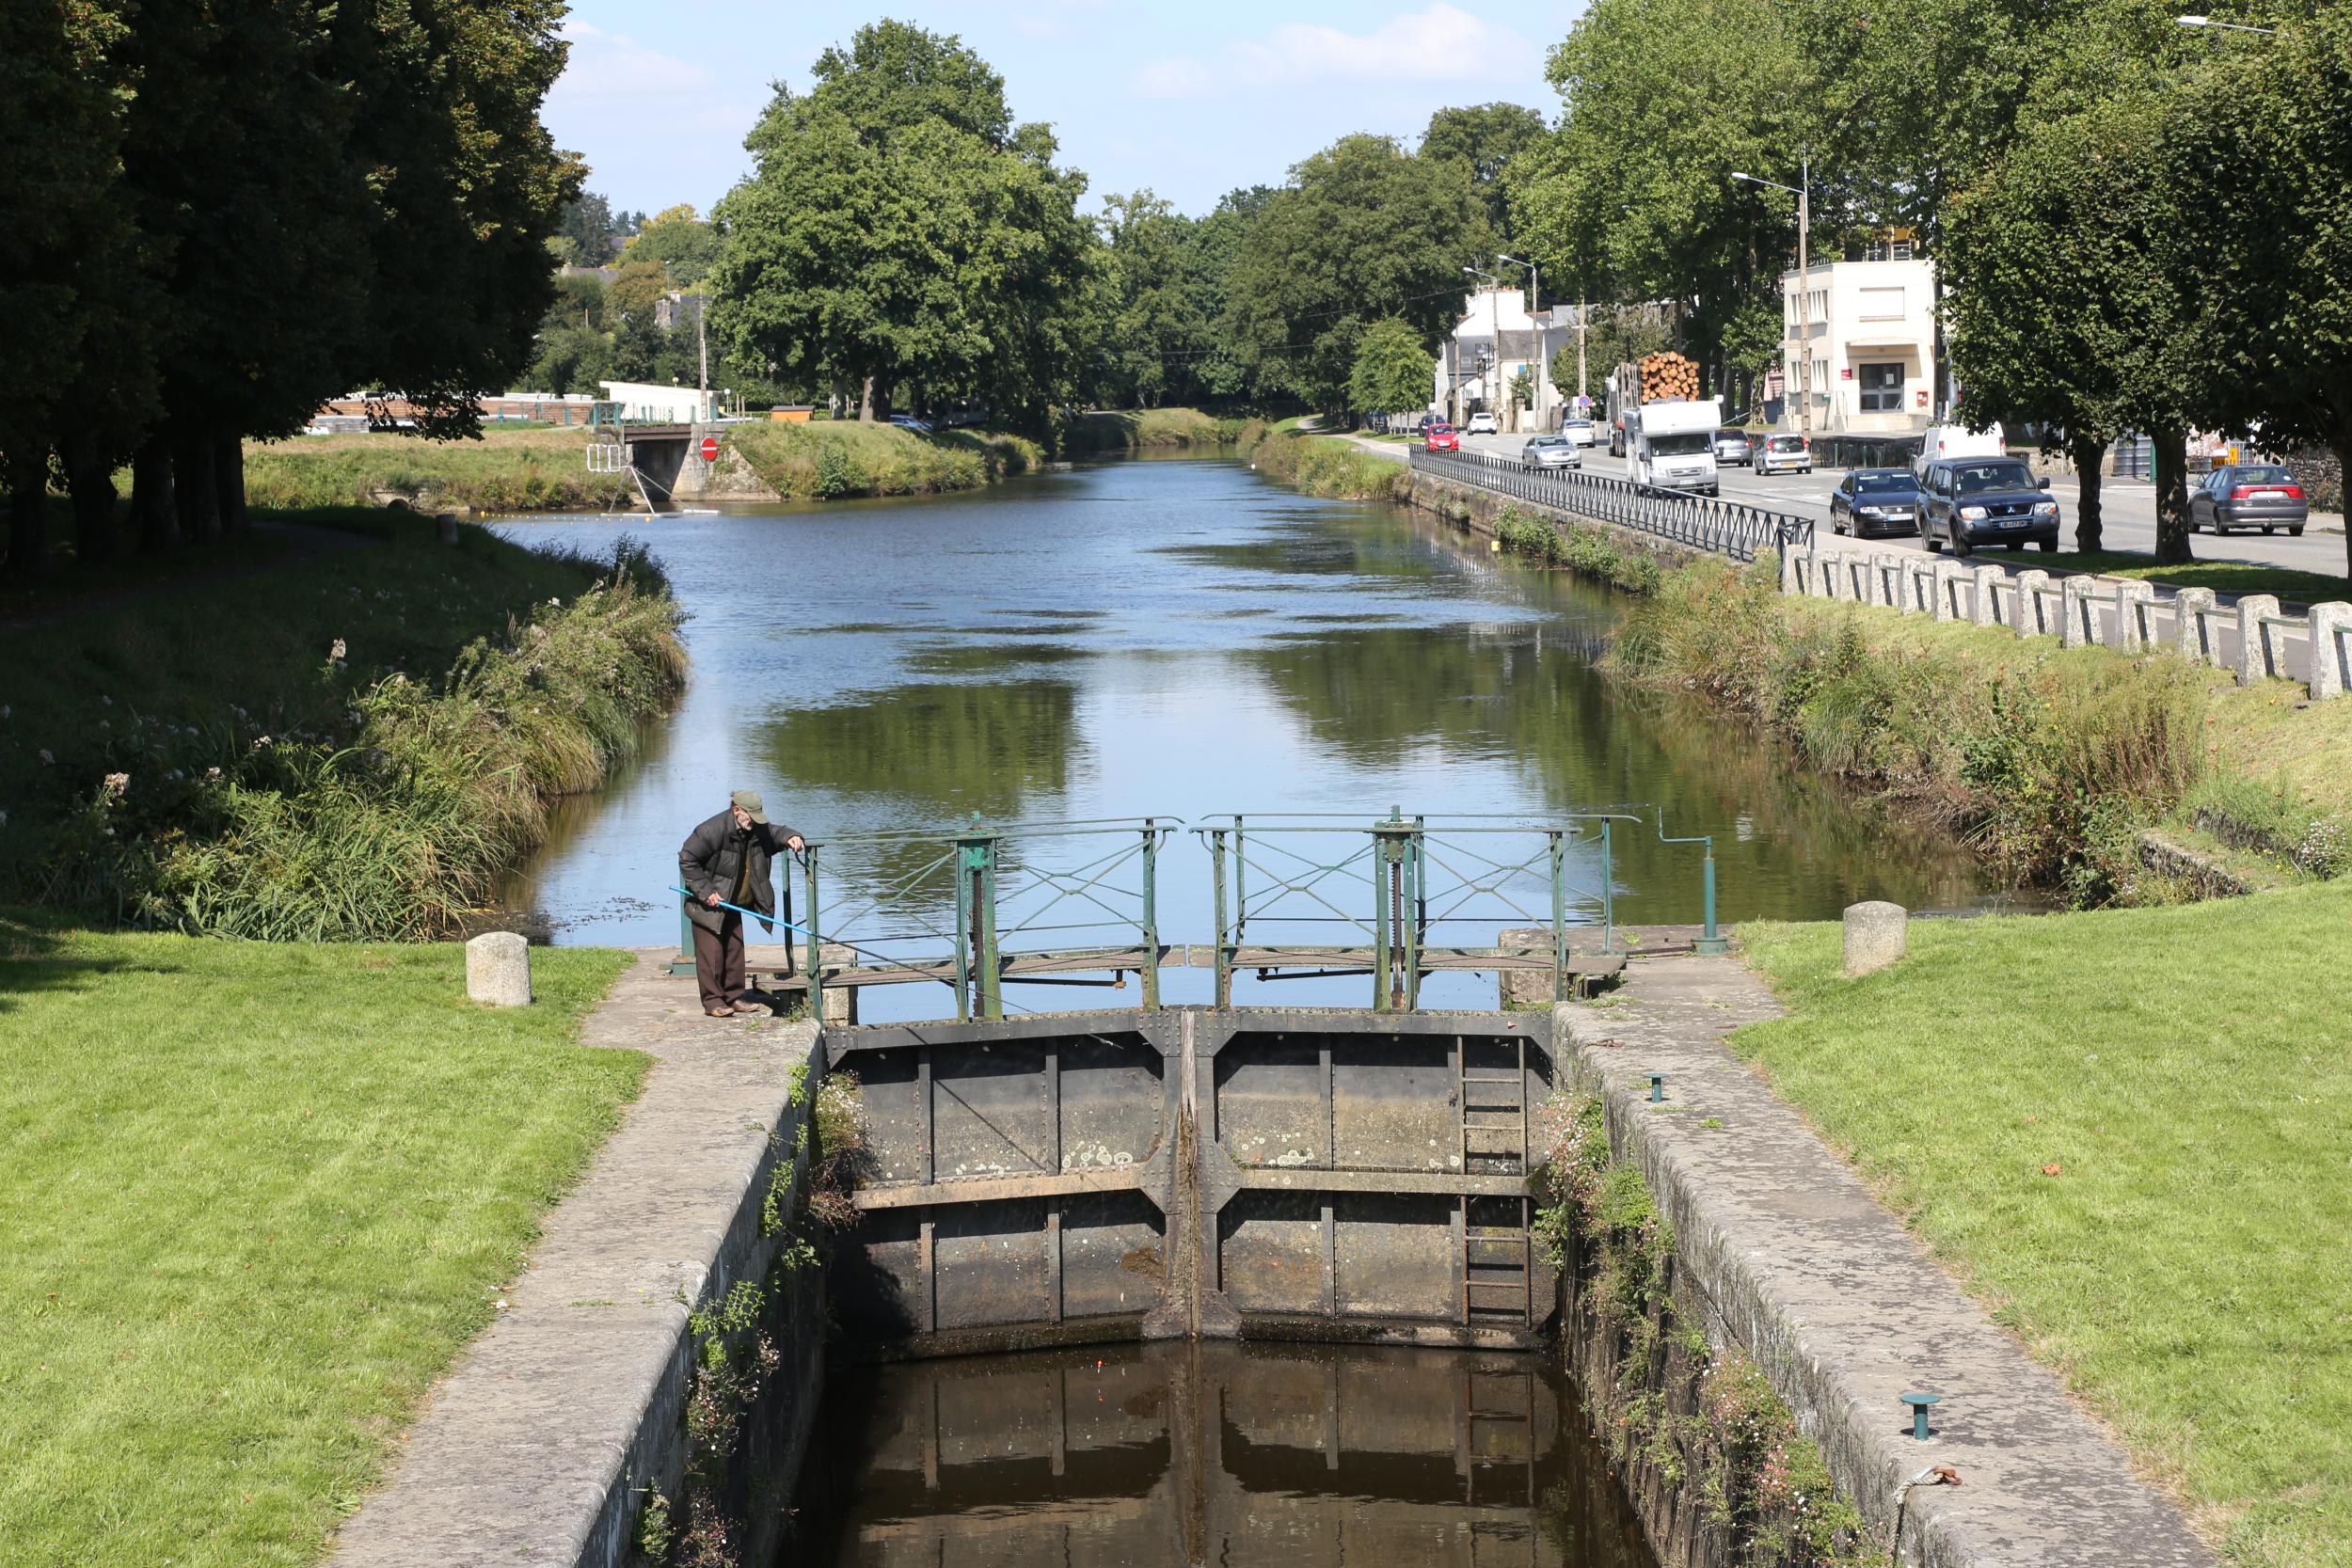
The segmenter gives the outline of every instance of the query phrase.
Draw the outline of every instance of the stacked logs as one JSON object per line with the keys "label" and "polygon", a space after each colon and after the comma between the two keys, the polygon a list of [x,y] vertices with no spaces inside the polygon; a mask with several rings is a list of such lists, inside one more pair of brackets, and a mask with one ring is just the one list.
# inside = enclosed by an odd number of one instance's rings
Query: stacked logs
{"label": "stacked logs", "polygon": [[1642,403],[1667,400],[1696,400],[1699,395],[1698,368],[1692,360],[1670,350],[1646,355],[1638,363]]}

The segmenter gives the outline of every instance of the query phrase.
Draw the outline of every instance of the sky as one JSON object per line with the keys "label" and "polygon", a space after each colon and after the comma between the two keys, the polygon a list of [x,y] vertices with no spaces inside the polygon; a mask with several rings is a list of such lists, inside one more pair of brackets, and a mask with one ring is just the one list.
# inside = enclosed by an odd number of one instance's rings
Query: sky
{"label": "sky", "polygon": [[1232,0],[903,0],[897,6],[811,7],[803,0],[669,0],[656,5],[576,0],[564,27],[571,57],[544,111],[559,145],[582,154],[591,169],[588,184],[620,209],[652,212],[684,201],[705,213],[749,167],[742,141],[778,80],[804,89],[818,55],[883,15],[961,37],[1004,77],[1016,119],[1051,123],[1061,144],[1059,162],[1089,175],[1088,212],[1103,195],[1148,186],[1186,213],[1202,213],[1234,186],[1280,182],[1290,166],[1345,134],[1365,131],[1415,140],[1437,107],[1509,100],[1554,116],[1559,101],[1542,77],[1546,49],[1563,36],[1581,5],[1514,0],[1422,0],[1335,6]]}

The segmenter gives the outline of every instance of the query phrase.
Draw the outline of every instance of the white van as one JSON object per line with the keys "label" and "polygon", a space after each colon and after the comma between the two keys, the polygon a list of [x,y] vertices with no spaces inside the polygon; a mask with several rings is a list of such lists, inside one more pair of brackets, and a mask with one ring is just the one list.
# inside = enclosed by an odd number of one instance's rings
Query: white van
{"label": "white van", "polygon": [[1963,425],[1932,425],[1924,432],[1920,451],[1912,467],[1915,476],[1923,475],[1928,465],[1939,459],[1998,456],[2007,455],[2007,446],[2002,426],[1996,420],[1985,432],[1975,432]]}

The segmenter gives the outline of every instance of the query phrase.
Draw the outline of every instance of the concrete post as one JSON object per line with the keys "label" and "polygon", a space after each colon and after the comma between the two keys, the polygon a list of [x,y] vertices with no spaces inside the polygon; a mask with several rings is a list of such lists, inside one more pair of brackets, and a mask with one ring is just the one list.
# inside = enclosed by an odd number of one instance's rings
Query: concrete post
{"label": "concrete post", "polygon": [[1998,590],[2007,574],[1997,566],[1980,565],[1970,569],[1975,590],[1971,616],[1974,625],[1984,627],[2000,626]]}
{"label": "concrete post", "polygon": [[2140,650],[2153,641],[2152,620],[2155,591],[2150,583],[2126,579],[2117,586],[2114,602],[2116,620],[2108,640],[2110,647],[2129,651]]}
{"label": "concrete post", "polygon": [[2282,670],[2273,661],[2269,628],[2263,626],[2263,618],[2279,614],[2279,601],[2274,594],[2249,594],[2241,598],[2236,605],[2238,636],[2237,678],[2239,686],[2253,686]]}
{"label": "concrete post", "polygon": [[1783,545],[1777,552],[1777,591],[1785,596],[1797,592],[1797,552],[1793,545]]}
{"label": "concrete post", "polygon": [[2017,608],[2014,624],[2015,634],[2021,638],[2042,635],[2045,629],[2041,592],[2047,586],[2048,573],[2040,569],[2030,569],[2016,574],[2012,581],[2017,594]]}
{"label": "concrete post", "polygon": [[1821,598],[1834,600],[1845,597],[1840,580],[1844,568],[1842,556],[1828,550],[1817,554],[1817,594]]}
{"label": "concrete post", "polygon": [[459,542],[459,527],[457,515],[451,511],[436,515],[437,536],[439,544],[454,547]]}
{"label": "concrete post", "polygon": [[1929,611],[1932,620],[1938,623],[1949,622],[1957,617],[1954,603],[1954,589],[1961,571],[1956,563],[1938,557],[1928,562]]}
{"label": "concrete post", "polygon": [[1907,949],[1907,911],[1899,905],[1883,901],[1866,901],[1847,907],[1843,916],[1844,974],[1854,978],[1886,967],[1904,957]]}
{"label": "concrete post", "polygon": [[2216,609],[2216,594],[2212,589],[2185,588],[2179,591],[2172,601],[2175,614],[2174,645],[2179,653],[2200,664],[2219,665],[2217,646],[2211,638],[2206,617]]}
{"label": "concrete post", "polygon": [[1876,569],[1868,554],[1859,551],[1846,558],[1847,585],[1851,598],[1856,604],[1870,605],[1876,603],[1877,595],[1871,584]]}
{"label": "concrete post", "polygon": [[1906,556],[1899,552],[1883,551],[1874,559],[1882,604],[1903,613],[1911,610]]}
{"label": "concrete post", "polygon": [[2312,606],[2310,615],[2311,641],[2310,697],[2315,702],[2342,697],[2352,685],[2352,603],[2331,602]]}
{"label": "concrete post", "polygon": [[2070,576],[2060,580],[2060,598],[2061,623],[2059,634],[2062,646],[2073,647],[2087,645],[2096,640],[2090,634],[2091,621],[2095,612],[2090,600],[2090,579],[2078,576]]}
{"label": "concrete post", "polygon": [[515,932],[487,932],[470,940],[466,945],[467,990],[469,1001],[488,1006],[528,1006],[533,1001],[526,938]]}

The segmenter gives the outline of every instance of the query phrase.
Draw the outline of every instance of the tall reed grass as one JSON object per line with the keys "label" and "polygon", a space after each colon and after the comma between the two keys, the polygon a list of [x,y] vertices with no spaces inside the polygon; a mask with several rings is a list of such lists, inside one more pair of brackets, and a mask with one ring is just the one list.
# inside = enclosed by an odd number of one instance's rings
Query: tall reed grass
{"label": "tall reed grass", "polygon": [[354,693],[343,721],[318,732],[263,735],[242,723],[197,740],[220,760],[191,768],[187,737],[171,726],[143,722],[119,770],[85,800],[57,836],[42,891],[46,902],[142,927],[273,941],[417,940],[450,935],[492,903],[501,881],[545,836],[553,800],[597,787],[684,684],[687,658],[676,631],[684,616],[644,548],[624,543],[591,587],[568,603],[551,599],[493,639],[477,639],[437,682],[390,674]]}

